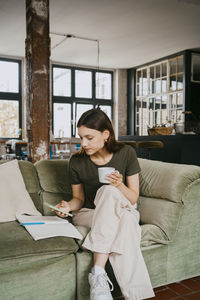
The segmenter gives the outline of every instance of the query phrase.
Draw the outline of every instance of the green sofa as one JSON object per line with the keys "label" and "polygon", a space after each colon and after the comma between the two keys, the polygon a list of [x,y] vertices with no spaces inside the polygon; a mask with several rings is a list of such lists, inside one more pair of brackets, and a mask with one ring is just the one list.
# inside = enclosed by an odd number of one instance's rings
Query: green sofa
{"label": "green sofa", "polygon": [[[143,255],[148,268],[153,287],[156,287],[195,276],[200,275],[200,167],[187,165],[182,165],[139,159],[141,168],[140,179],[140,197],[138,203],[138,208],[141,217],[142,237],[141,246]],[[88,274],[92,263],[92,254],[81,247],[82,241],[70,238],[58,237],[34,241],[24,228],[15,221],[11,222],[0,223],[0,291],[1,299],[8,300],[14,299],[19,300],[41,300],[46,299],[51,300],[89,300]],[[44,203],[56,204],[63,199],[67,201],[71,198],[71,191],[67,174],[68,160],[62,160],[38,161],[35,165],[26,161],[19,161],[19,166],[25,182],[26,187],[35,205],[40,212],[46,215],[54,215]],[[107,270],[115,286],[114,297],[120,296],[121,292],[115,280],[110,266],[108,263]],[[84,235],[88,233],[88,228],[78,227],[79,231]]]}

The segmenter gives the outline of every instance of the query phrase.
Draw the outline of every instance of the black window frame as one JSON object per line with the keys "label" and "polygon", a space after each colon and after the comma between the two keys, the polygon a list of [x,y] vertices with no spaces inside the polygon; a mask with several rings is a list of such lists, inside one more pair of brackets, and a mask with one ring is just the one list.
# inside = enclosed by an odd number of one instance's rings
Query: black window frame
{"label": "black window frame", "polygon": [[[20,59],[14,59],[10,58],[0,57],[0,61],[4,61],[9,62],[18,63],[19,68],[18,69],[18,79],[19,77],[18,84],[18,93],[10,92],[1,92],[0,90],[0,101],[3,100],[14,101],[18,101],[19,105],[19,112],[18,110],[19,116],[19,129],[22,129],[22,60]],[[14,137],[1,137],[0,135],[0,139],[3,140],[13,139],[20,140],[22,139],[22,130],[21,130],[18,138]]]}
{"label": "black window frame", "polygon": [[[75,121],[77,120],[73,120],[73,116],[75,115],[74,111],[74,107],[78,104],[89,104],[94,106],[92,107],[102,106],[100,105],[110,106],[111,108],[111,118],[113,118],[113,71],[108,70],[96,69],[89,68],[83,67],[70,66],[66,65],[52,63],[51,69],[52,77],[51,75],[52,85],[52,131],[54,134],[54,103],[62,103],[66,104],[67,103],[71,104],[71,137],[75,137],[76,133],[76,126]],[[53,70],[53,68],[60,68],[67,69],[71,70],[71,96],[54,96]],[[77,70],[84,71],[88,71],[92,73],[92,96],[91,98],[87,98],[75,97],[75,71]],[[96,90],[95,83],[96,73],[104,73],[111,74],[111,99],[108,99],[96,98]]]}

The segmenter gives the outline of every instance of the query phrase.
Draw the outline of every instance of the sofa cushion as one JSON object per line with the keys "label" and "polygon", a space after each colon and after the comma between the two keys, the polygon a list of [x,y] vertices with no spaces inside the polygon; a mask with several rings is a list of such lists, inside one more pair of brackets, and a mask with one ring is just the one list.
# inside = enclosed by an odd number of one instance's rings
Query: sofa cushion
{"label": "sofa cushion", "polygon": [[145,224],[151,224],[156,226],[162,230],[164,238],[165,244],[167,240],[168,242],[172,240],[177,230],[182,213],[184,206],[182,203],[176,203],[169,201],[165,199],[160,199],[140,196],[138,202],[138,210],[140,213],[140,222],[142,225]]}
{"label": "sofa cushion", "polygon": [[138,158],[141,169],[140,178],[140,193],[142,196],[146,196],[150,197],[167,199],[174,202],[182,202],[182,196],[187,186],[200,177],[200,167],[191,165],[175,164],[171,164],[163,162],[144,159]]}
{"label": "sofa cushion", "polygon": [[39,211],[42,212],[42,207],[39,194],[41,189],[37,173],[35,166],[30,162],[21,160],[22,161],[18,161],[19,167],[23,177],[26,188],[34,203],[34,204]]}
{"label": "sofa cushion", "polygon": [[68,160],[44,160],[36,163],[35,166],[37,171],[41,186],[40,199],[41,204],[43,208],[43,215],[55,215],[55,212],[52,212],[47,205],[47,203],[54,205],[58,204],[62,200],[68,201],[72,199],[71,189],[71,185],[69,184],[68,169]]}
{"label": "sofa cushion", "polygon": [[168,244],[169,241],[168,238],[164,232],[158,226],[150,224],[143,224],[145,225],[141,225],[141,247],[147,247],[158,244]]}
{"label": "sofa cushion", "polygon": [[35,165],[38,175],[42,189],[47,192],[58,193],[71,193],[71,186],[69,182],[68,171],[68,160],[42,160],[36,163],[35,164]]}
{"label": "sofa cushion", "polygon": [[1,206],[0,213],[0,222],[6,222],[16,220],[16,213],[26,213],[34,215],[40,215],[39,211],[35,207],[33,202],[28,192],[27,192],[25,184],[17,160],[13,160],[6,163],[0,165],[0,183],[1,197],[0,202]]}
{"label": "sofa cushion", "polygon": [[44,239],[36,241],[32,238],[25,228],[20,225],[16,220],[12,222],[0,223],[0,259],[7,259],[28,256],[32,257],[40,255],[46,256],[53,255],[60,255],[74,253],[79,249],[76,243],[72,238],[64,237],[56,237]]}

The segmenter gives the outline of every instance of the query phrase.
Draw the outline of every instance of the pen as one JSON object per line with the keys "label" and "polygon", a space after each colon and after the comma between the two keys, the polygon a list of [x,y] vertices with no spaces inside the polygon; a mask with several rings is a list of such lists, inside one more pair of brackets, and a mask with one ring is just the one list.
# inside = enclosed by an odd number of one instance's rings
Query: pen
{"label": "pen", "polygon": [[26,223],[21,223],[20,225],[24,226],[25,225],[36,225],[45,224],[45,222],[38,222],[30,223],[32,222],[28,222]]}

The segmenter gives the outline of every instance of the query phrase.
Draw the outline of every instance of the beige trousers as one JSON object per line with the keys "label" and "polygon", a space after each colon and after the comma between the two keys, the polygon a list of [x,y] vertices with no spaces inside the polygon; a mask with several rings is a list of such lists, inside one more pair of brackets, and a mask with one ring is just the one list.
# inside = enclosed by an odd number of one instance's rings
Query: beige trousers
{"label": "beige trousers", "polygon": [[153,297],[154,295],[147,269],[140,249],[141,231],[139,224],[139,213],[118,189],[109,185],[103,185],[97,192],[94,203],[95,203],[95,209],[82,208],[73,218],[73,223],[76,225],[80,225],[90,227],[91,231],[87,235],[83,244],[83,247],[93,252],[105,253],[109,253],[109,260],[113,269],[116,279],[121,289],[123,295],[126,300],[139,300]]}

